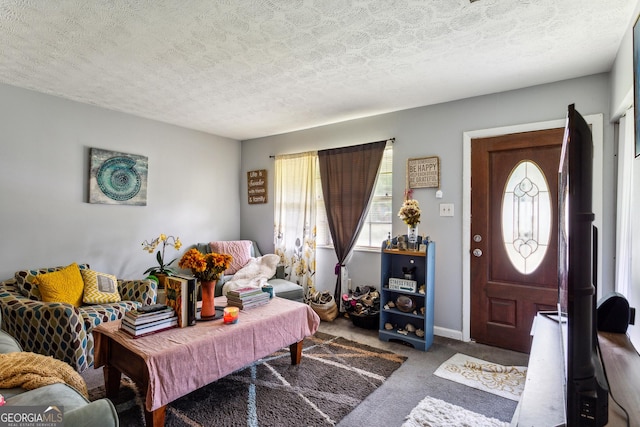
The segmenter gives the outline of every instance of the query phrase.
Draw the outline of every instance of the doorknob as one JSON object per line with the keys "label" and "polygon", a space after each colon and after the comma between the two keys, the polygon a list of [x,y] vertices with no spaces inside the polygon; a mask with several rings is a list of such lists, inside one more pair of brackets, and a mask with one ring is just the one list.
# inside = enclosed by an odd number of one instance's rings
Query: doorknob
{"label": "doorknob", "polygon": [[482,236],[478,234],[474,235],[473,238],[474,242],[478,242],[477,243],[482,241]]}
{"label": "doorknob", "polygon": [[475,257],[481,257],[483,253],[481,249],[477,248],[472,251],[474,252],[472,252]]}

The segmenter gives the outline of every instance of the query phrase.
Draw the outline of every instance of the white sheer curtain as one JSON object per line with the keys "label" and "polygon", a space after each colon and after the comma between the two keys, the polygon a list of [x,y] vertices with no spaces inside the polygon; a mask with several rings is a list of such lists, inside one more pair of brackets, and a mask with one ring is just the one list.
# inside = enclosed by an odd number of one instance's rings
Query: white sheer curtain
{"label": "white sheer curtain", "polygon": [[633,175],[633,163],[635,155],[634,124],[634,109],[630,108],[624,117],[620,118],[618,149],[617,207],[616,236],[616,291],[628,297],[631,280],[632,262],[631,241],[631,210]]}
{"label": "white sheer curtain", "polygon": [[304,289],[306,303],[310,293],[314,291],[316,235],[316,183],[315,179],[318,166],[318,158],[317,151],[297,154],[276,156],[275,163],[275,186],[274,239],[275,253],[279,255],[288,280],[300,284]]}

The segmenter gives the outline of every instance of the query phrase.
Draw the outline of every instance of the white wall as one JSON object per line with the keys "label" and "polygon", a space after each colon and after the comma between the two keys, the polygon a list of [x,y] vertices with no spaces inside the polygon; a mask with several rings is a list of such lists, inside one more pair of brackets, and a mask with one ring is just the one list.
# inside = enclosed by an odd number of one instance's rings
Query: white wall
{"label": "white wall", "polygon": [[[412,157],[439,156],[441,161],[441,188],[444,194],[443,199],[435,199],[435,189],[417,189],[414,193],[424,211],[418,232],[428,234],[436,243],[436,263],[435,316],[436,332],[442,335],[459,336],[462,329],[462,257],[468,255],[462,253],[462,214],[463,132],[566,118],[567,105],[573,103],[582,115],[601,113],[604,115],[604,214],[602,235],[603,253],[603,276],[607,286],[613,286],[614,221],[615,217],[613,198],[613,130],[609,123],[610,89],[608,75],[601,74],[556,83],[397,112],[280,135],[242,142],[242,169],[244,190],[241,202],[241,236],[257,240],[262,250],[273,250],[273,213],[272,194],[266,205],[248,205],[246,199],[246,171],[265,168],[273,181],[273,160],[268,156],[364,143],[395,137],[394,153],[393,208],[396,213],[403,200],[406,160]],[[366,284],[379,286],[380,253],[357,253],[348,268],[354,285]],[[318,255],[316,284],[319,289],[333,289],[335,257],[328,251],[321,250]],[[454,203],[456,215],[452,218],[439,216],[439,203]],[[406,233],[406,226],[394,216],[393,234]]]}
{"label": "white wall", "polygon": [[[633,78],[633,47],[632,30],[640,9],[640,1],[636,7],[628,28],[615,60],[612,70],[612,100],[611,111],[616,119],[626,111],[633,103],[633,93],[634,89]],[[635,325],[630,325],[628,331],[630,338],[636,348],[640,348],[640,228],[635,221],[632,225],[632,280],[629,292],[627,296],[630,306],[635,307],[638,311]],[[633,162],[633,181],[632,212],[640,212],[640,157],[636,157]],[[636,114],[640,114],[638,110],[640,106],[635,105]],[[637,215],[632,215],[632,221]]]}
{"label": "white wall", "polygon": [[[636,308],[636,314],[635,325],[630,325],[628,331],[630,338],[636,349],[640,349],[640,227],[637,222],[633,222],[632,227],[632,280],[629,295],[627,295],[630,306]],[[634,190],[632,204],[632,212],[640,212],[640,157],[636,157],[633,163],[633,185]],[[632,215],[632,222],[638,215]]]}
{"label": "white wall", "polygon": [[[144,270],[155,263],[155,257],[142,250],[141,242],[163,233],[180,236],[186,246],[197,242],[238,237],[239,231],[239,176],[241,147],[238,141],[215,136],[0,84],[0,249],[0,279],[10,278],[19,269],[66,265],[72,262],[87,262],[97,270],[114,274],[121,278],[141,278]],[[147,156],[149,160],[148,191],[147,206],[88,204],[89,147],[99,148]],[[177,256],[175,249],[170,249],[167,256]]]}
{"label": "white wall", "polygon": [[633,26],[640,12],[640,1],[637,1],[635,9],[629,21],[627,30],[619,47],[611,72],[611,117],[615,119],[619,118],[633,102],[633,43],[632,32]]}

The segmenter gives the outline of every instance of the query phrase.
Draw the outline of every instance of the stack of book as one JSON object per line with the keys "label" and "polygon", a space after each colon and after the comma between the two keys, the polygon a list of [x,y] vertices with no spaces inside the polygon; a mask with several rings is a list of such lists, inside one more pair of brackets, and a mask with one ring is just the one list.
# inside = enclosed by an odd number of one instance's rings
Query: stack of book
{"label": "stack of book", "polygon": [[255,307],[263,305],[269,302],[270,295],[262,290],[261,288],[252,288],[248,287],[229,291],[227,293],[227,305],[239,307],[241,310]]}
{"label": "stack of book", "polygon": [[174,328],[178,325],[178,318],[173,308],[160,304],[143,306],[136,310],[132,310],[127,312],[122,320],[121,329],[133,337],[138,337],[162,331],[167,329]]}

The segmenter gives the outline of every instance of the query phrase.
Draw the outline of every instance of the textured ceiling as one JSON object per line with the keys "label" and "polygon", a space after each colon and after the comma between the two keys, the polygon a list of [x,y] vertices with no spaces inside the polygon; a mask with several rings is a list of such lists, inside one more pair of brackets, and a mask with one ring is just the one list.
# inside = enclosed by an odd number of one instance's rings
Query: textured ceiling
{"label": "textured ceiling", "polygon": [[1,0],[0,5],[0,82],[236,139],[248,139],[377,114],[609,71],[623,36],[630,23],[637,0],[453,0],[56,0]]}

